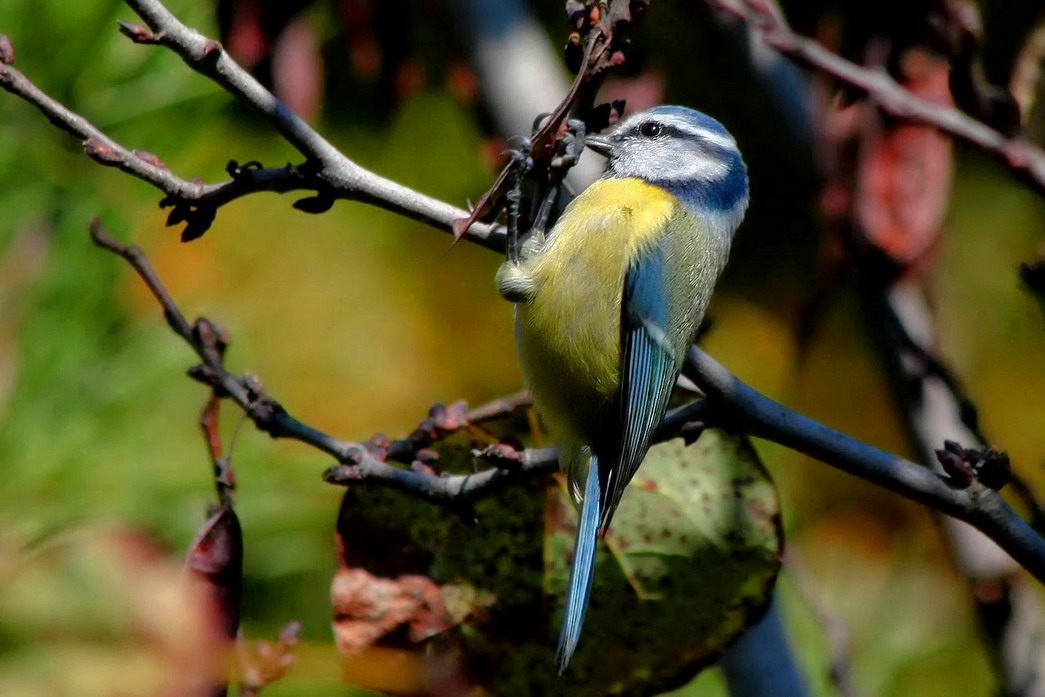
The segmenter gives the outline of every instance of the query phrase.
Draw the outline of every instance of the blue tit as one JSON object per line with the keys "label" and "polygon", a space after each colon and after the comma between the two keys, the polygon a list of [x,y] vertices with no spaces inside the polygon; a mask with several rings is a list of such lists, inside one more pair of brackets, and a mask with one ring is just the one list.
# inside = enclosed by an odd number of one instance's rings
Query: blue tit
{"label": "blue tit", "polygon": [[557,657],[558,671],[564,671],[578,643],[593,578],[597,539],[606,531],[625,488],[638,469],[663,418],[687,350],[701,322],[748,202],[748,174],[735,140],[718,121],[698,111],[678,106],[658,106],[630,116],[607,134],[589,136],[584,144],[609,159],[603,176],[570,203],[545,241],[526,240],[519,263],[506,262],[497,273],[499,291],[516,304],[516,333],[521,364],[539,414],[556,437],[573,495],[581,507]]}

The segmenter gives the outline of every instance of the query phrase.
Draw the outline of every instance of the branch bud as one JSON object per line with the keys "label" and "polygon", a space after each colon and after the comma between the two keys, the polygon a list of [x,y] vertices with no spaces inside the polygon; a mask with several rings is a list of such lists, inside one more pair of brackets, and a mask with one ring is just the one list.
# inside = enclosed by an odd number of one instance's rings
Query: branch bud
{"label": "branch bud", "polygon": [[8,65],[13,65],[15,58],[15,54],[14,49],[9,37],[6,35],[0,34],[0,63]]}

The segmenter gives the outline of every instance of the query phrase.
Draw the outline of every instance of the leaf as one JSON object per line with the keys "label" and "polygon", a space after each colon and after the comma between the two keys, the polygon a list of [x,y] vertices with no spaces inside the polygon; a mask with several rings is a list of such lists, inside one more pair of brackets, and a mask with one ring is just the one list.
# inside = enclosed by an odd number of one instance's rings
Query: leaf
{"label": "leaf", "polygon": [[[727,436],[718,430],[705,433],[695,446],[686,449],[679,440],[655,447],[631,485],[630,496],[623,504],[606,542],[640,598],[662,598],[670,595],[680,579],[670,573],[674,560],[707,557],[715,566],[715,578],[697,569],[682,572],[707,593],[728,582],[722,577],[728,566],[741,580],[752,573],[760,582],[768,569],[774,575],[780,550],[778,507],[775,489],[748,440]],[[732,593],[734,588],[724,588],[725,593]]]}
{"label": "leaf", "polygon": [[186,558],[186,568],[208,588],[221,615],[226,636],[231,638],[236,636],[239,626],[243,577],[243,544],[242,531],[237,515],[231,506],[223,505],[207,519],[191,545]]}
{"label": "leaf", "polygon": [[[709,430],[691,447],[676,439],[653,447],[624,496],[599,555],[590,608],[580,646],[567,675],[592,687],[591,695],[621,684],[627,693],[652,694],[685,682],[711,661],[747,626],[760,617],[770,599],[780,564],[782,541],[776,488],[747,439]],[[546,582],[560,613],[566,586],[576,515],[563,494],[550,522]],[[622,655],[607,662],[607,647],[613,647]]]}
{"label": "leaf", "polygon": [[[685,448],[680,440],[654,447],[623,498],[606,545],[601,546],[590,612],[578,652],[565,677],[555,675],[554,652],[576,515],[561,485],[519,484],[475,503],[479,527],[467,528],[455,514],[394,491],[354,488],[347,490],[338,527],[346,563],[376,576],[374,591],[410,581],[441,589],[445,610],[454,620],[420,645],[400,630],[381,637],[380,646],[404,648],[427,661],[451,661],[456,667],[439,669],[491,694],[594,695],[660,693],[689,679],[765,609],[778,570],[781,541],[775,488],[748,442],[709,430],[693,447]],[[471,471],[468,450],[480,444],[461,434],[440,445],[439,468],[445,471]]]}
{"label": "leaf", "polygon": [[[928,262],[939,237],[943,218],[947,210],[953,169],[951,140],[936,129],[924,125],[890,122],[868,126],[865,133],[857,169],[855,213],[867,240],[903,269],[924,274],[931,266]],[[933,102],[950,105],[950,98],[947,83],[949,66],[945,61],[914,53],[905,62],[905,86],[915,94]]]}

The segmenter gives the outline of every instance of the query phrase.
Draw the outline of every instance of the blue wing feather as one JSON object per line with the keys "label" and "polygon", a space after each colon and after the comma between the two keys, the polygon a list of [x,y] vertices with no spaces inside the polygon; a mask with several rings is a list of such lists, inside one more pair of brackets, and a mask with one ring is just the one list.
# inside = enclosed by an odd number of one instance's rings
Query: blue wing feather
{"label": "blue wing feather", "polygon": [[679,363],[670,339],[670,299],[665,277],[666,261],[663,245],[656,245],[633,262],[626,274],[622,300],[621,333],[622,358],[619,424],[615,434],[608,437],[617,439],[614,457],[605,465],[601,530],[606,531],[624,491],[646,454],[655,431],[659,427],[679,371]]}
{"label": "blue wing feather", "polygon": [[587,606],[594,573],[594,566],[601,515],[600,467],[598,457],[593,455],[589,461],[582,507],[578,524],[577,534],[556,659],[556,663],[559,674],[564,672],[577,646]]}
{"label": "blue wing feather", "polygon": [[625,488],[642,462],[654,433],[659,426],[679,372],[679,362],[670,341],[670,302],[665,280],[665,252],[659,244],[639,257],[627,270],[622,297],[621,333],[621,384],[618,421],[609,428],[589,463],[556,661],[560,674],[564,671],[577,646],[592,584],[596,548],[600,530],[605,533]]}

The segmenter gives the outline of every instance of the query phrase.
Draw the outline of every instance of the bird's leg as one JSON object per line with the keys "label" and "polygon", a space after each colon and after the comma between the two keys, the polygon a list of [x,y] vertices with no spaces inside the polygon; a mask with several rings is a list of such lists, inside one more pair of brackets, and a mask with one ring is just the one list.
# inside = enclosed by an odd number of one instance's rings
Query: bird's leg
{"label": "bird's leg", "polygon": [[521,262],[519,221],[523,179],[533,166],[533,160],[530,154],[532,145],[529,139],[518,137],[512,139],[517,143],[508,151],[512,161],[511,168],[511,186],[506,194],[507,230],[507,238],[506,251],[507,263],[517,265]]}
{"label": "bird's leg", "polygon": [[[506,260],[497,273],[497,284],[502,297],[512,302],[526,302],[533,296],[535,285],[532,276],[523,262],[530,256],[540,253],[546,241],[546,234],[552,212],[558,199],[566,172],[579,160],[584,148],[585,125],[582,120],[572,119],[567,122],[567,131],[556,144],[556,152],[547,169],[547,182],[538,186],[539,205],[525,243],[520,244],[520,227],[519,223],[522,181],[533,167],[532,143],[529,139],[519,138],[510,153],[513,160],[512,185],[506,196],[507,202],[507,247]],[[546,115],[541,115],[534,121],[534,131],[538,131]]]}
{"label": "bird's leg", "polygon": [[520,210],[522,198],[522,182],[534,165],[531,154],[532,142],[526,137],[513,137],[510,141],[512,148],[508,151],[512,161],[511,186],[505,195],[507,224],[506,259],[497,272],[496,281],[500,294],[507,300],[514,302],[525,302],[532,296],[534,285],[531,275],[524,267],[523,260],[533,251],[529,239],[522,245],[520,238]]}
{"label": "bird's leg", "polygon": [[563,180],[568,170],[578,162],[584,149],[584,140],[586,132],[585,123],[578,119],[569,119],[567,123],[567,130],[558,143],[556,156],[551,160],[549,175],[551,182],[543,194],[531,231],[532,236],[538,244],[543,244],[552,210],[559,196]]}
{"label": "bird's leg", "polygon": [[551,164],[552,168],[560,171],[563,177],[567,170],[577,164],[584,149],[584,141],[586,134],[586,127],[584,121],[579,119],[571,119],[566,122],[568,128],[558,143],[558,153],[552,160]]}

